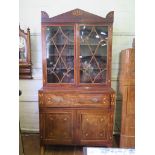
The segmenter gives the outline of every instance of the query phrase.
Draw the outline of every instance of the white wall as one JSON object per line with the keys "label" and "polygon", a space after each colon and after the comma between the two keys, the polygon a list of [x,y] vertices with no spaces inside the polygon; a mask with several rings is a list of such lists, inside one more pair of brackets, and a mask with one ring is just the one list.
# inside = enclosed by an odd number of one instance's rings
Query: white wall
{"label": "white wall", "polygon": [[[41,42],[41,11],[46,11],[49,15],[51,17],[55,16],[62,13],[78,8],[86,11],[100,16],[105,17],[109,11],[114,11],[113,39],[113,46],[112,50],[113,54],[112,63],[112,86],[117,92],[117,87],[118,81],[117,81],[119,66],[119,54],[121,50],[127,48],[131,47],[135,32],[134,27],[135,23],[134,22],[134,16],[135,12],[134,4],[134,0],[88,0],[77,0],[79,1],[71,0],[56,0],[58,1],[52,0],[19,0],[19,21],[21,28],[26,30],[29,26],[31,34],[31,38],[33,71],[33,80],[20,80],[20,88],[23,93],[20,99],[20,121],[22,130],[33,131],[39,131],[38,103],[38,91],[42,86],[42,65]],[[116,121],[119,127],[120,125],[120,110],[121,102],[118,98],[117,102]],[[115,125],[115,132],[117,132],[117,128]]]}

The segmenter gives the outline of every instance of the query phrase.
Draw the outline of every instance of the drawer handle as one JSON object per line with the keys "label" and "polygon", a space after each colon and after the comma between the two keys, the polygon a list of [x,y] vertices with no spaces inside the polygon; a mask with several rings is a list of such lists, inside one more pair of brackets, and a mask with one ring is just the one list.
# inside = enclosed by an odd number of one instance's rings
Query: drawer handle
{"label": "drawer handle", "polygon": [[102,118],[99,120],[102,122],[105,120]]}
{"label": "drawer handle", "polygon": [[67,121],[67,118],[64,118],[64,121]]}
{"label": "drawer handle", "polygon": [[56,96],[58,97],[53,97],[51,98],[52,102],[57,102],[58,103],[63,102],[63,97]]}
{"label": "drawer handle", "polygon": [[91,100],[96,103],[96,102],[100,101],[96,98],[92,98]]}

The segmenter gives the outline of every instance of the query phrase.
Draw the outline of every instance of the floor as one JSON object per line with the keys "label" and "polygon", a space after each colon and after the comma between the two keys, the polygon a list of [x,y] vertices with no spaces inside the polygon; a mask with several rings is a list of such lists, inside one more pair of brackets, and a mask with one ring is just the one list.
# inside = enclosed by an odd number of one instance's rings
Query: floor
{"label": "floor", "polygon": [[[22,134],[22,138],[24,150],[24,155],[40,155],[40,147],[39,134]],[[71,146],[73,147],[63,146],[59,147],[55,146],[47,146],[45,150],[45,155],[83,155],[84,153],[83,147]],[[119,147],[119,136],[115,135],[117,136],[114,136],[114,140],[113,145],[115,147]]]}

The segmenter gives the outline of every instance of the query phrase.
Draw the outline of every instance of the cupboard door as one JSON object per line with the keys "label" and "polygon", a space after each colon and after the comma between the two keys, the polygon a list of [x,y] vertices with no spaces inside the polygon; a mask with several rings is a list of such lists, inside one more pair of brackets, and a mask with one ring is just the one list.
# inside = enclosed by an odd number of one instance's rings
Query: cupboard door
{"label": "cupboard door", "polygon": [[45,139],[48,141],[58,143],[56,144],[72,143],[73,137],[73,111],[64,111],[66,110],[60,111],[58,110],[54,111],[54,110],[49,113],[46,113],[45,116]]}
{"label": "cupboard door", "polygon": [[105,144],[112,140],[112,126],[109,124],[112,123],[112,119],[111,115],[108,111],[98,110],[81,110],[79,111],[78,112],[79,130],[80,143],[84,145],[87,144],[92,144],[103,145],[105,142]]}

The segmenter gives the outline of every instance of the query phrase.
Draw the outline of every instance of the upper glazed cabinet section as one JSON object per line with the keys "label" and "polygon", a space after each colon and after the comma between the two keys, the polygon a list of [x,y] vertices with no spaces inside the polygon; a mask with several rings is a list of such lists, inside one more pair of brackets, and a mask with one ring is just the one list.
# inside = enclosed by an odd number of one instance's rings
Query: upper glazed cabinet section
{"label": "upper glazed cabinet section", "polygon": [[104,86],[111,86],[111,59],[112,33],[113,15],[113,11],[107,14],[106,18],[103,18],[84,11],[79,9],[75,9],[66,13],[50,18],[46,12],[42,12],[42,38],[43,60],[43,80],[44,86],[52,86],[56,85],[58,86],[62,85],[83,86]]}

